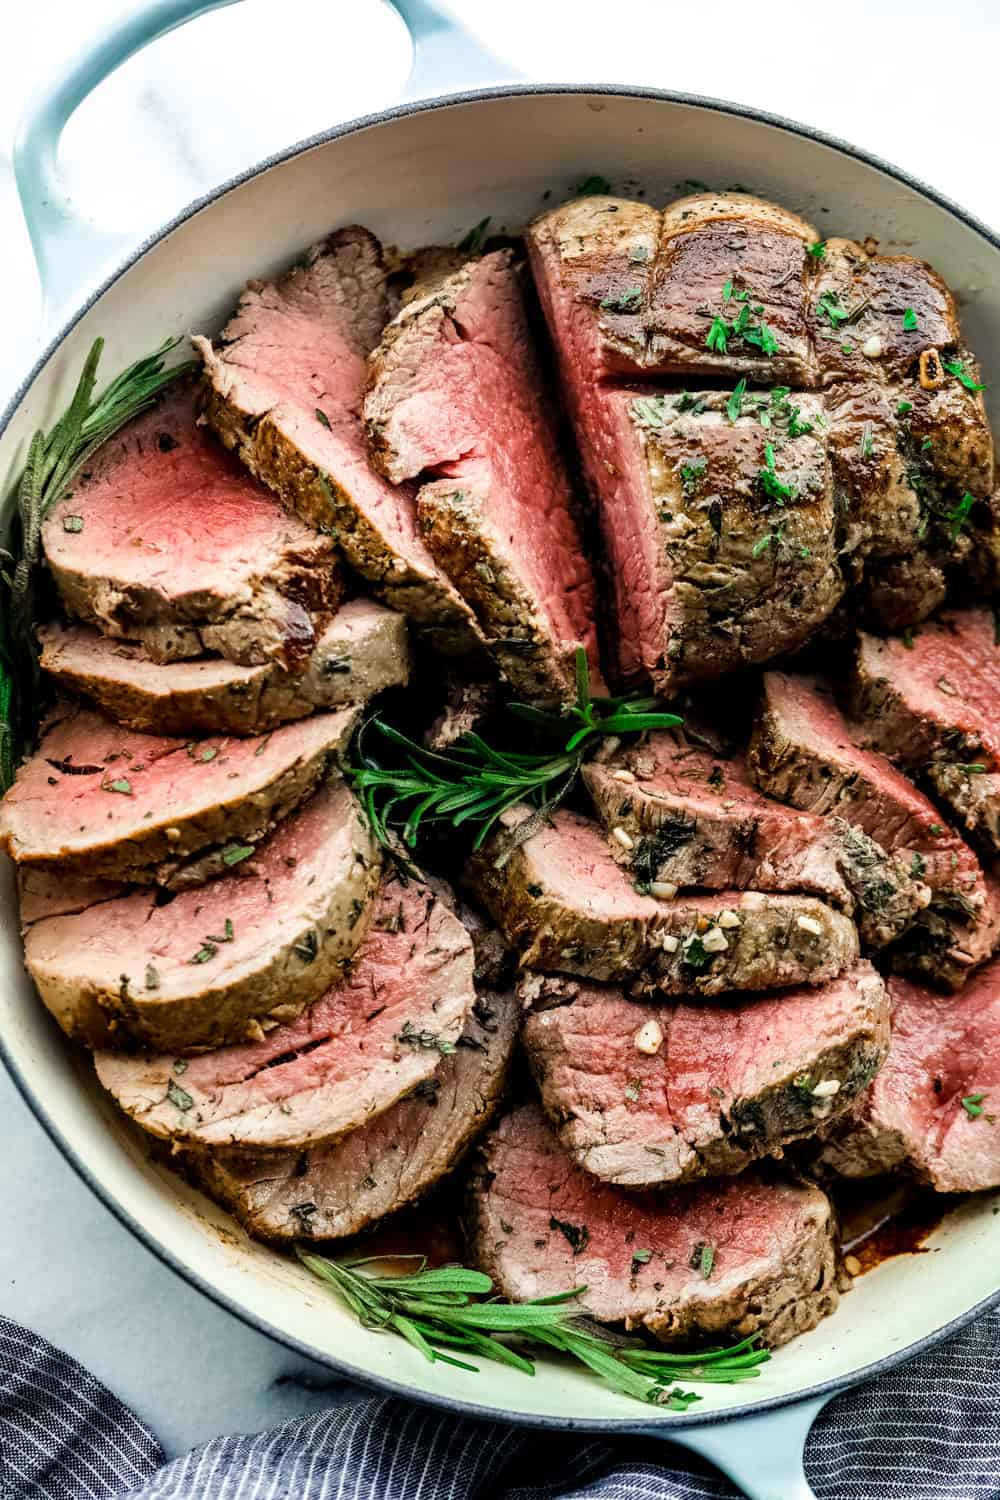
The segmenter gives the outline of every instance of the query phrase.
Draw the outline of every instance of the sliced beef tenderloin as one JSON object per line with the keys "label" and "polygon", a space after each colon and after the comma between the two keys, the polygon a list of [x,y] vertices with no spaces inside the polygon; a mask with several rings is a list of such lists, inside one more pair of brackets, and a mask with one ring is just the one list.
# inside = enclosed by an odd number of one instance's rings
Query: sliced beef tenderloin
{"label": "sliced beef tenderloin", "polygon": [[889,1006],[884,983],[864,960],[840,978],[818,988],[789,990],[777,997],[706,1007],[691,1005],[636,1005],[615,988],[530,978],[521,982],[536,1009],[525,1024],[524,1042],[546,1112],[559,1130],[560,1140],[578,1164],[601,1179],[626,1187],[649,1187],[738,1172],[754,1159],[780,1153],[787,1143],[816,1133],[819,1123],[844,1114],[871,1082],[889,1048]]}
{"label": "sliced beef tenderloin", "polygon": [[141,641],[157,662],[216,650],[229,660],[250,665],[273,661],[292,670],[299,670],[343,592],[331,540],[289,514],[196,420],[194,386],[182,386],[110,439],[68,497],[58,502],[42,526],[45,554],[67,611],[114,637]]}
{"label": "sliced beef tenderloin", "polygon": [[366,933],[379,869],[378,851],[360,807],[343,781],[323,787],[305,806],[286,818],[249,858],[201,888],[184,891],[166,904],[149,888],[95,901],[74,911],[66,900],[62,914],[34,920],[25,937],[25,962],[45,1004],[70,1036],[95,1048],[143,1046],[180,1053],[264,1036],[264,1028],[288,1021],[340,979]]}
{"label": "sliced beef tenderloin", "polygon": [[615,472],[600,503],[608,550],[618,571],[619,611],[639,609],[643,665],[661,692],[722,675],[740,665],[764,661],[805,641],[834,608],[845,588],[836,550],[836,521],[825,427],[819,424],[820,408],[814,397],[802,396],[794,407],[787,399],[714,392],[668,396],[616,390],[601,395],[617,457]]}
{"label": "sliced beef tenderloin", "polygon": [[275,1241],[336,1239],[355,1234],[419,1197],[454,1167],[464,1151],[489,1121],[501,1097],[517,1036],[519,1007],[513,994],[481,994],[453,1052],[439,1061],[435,1072],[391,1108],[335,1143],[302,1151],[253,1153],[222,1149],[192,1155],[192,1168],[210,1193],[234,1212],[251,1234]]}
{"label": "sliced beef tenderloin", "polygon": [[170,883],[191,856],[211,856],[210,870],[217,872],[238,864],[253,853],[253,844],[314,789],[345,750],[360,710],[348,708],[281,727],[267,736],[241,739],[212,738],[193,741],[126,730],[91,710],[70,710],[50,724],[37,751],[22,765],[0,808],[0,842],[18,865],[73,876]]}
{"label": "sliced beef tenderloin", "polygon": [[18,871],[18,896],[22,935],[36,922],[46,918],[81,912],[92,906],[127,893],[130,887],[119,881],[89,879],[83,876],[69,877],[27,867]]}
{"label": "sliced beef tenderloin", "polygon": [[764,990],[792,984],[821,984],[851,966],[858,956],[858,935],[850,919],[815,898],[735,890],[714,895],[653,895],[646,884],[639,889],[613,857],[600,826],[570,811],[560,810],[497,866],[507,838],[533,811],[523,804],[502,815],[500,831],[467,866],[466,877],[526,966],[604,980],[629,981],[631,993],[715,995],[734,990]]}
{"label": "sliced beef tenderloin", "polygon": [[583,1285],[578,1305],[600,1321],[643,1327],[666,1343],[703,1336],[740,1338],[758,1332],[767,1344],[778,1345],[816,1325],[837,1303],[834,1211],[825,1195],[815,1186],[763,1180],[750,1172],[739,1178],[650,1194],[628,1194],[601,1182],[574,1164],[534,1103],[508,1114],[488,1136],[471,1190],[469,1212],[471,1249],[477,1264],[493,1278],[499,1293],[515,1301],[553,1295]]}
{"label": "sliced beef tenderloin", "polygon": [[386,602],[439,632],[439,644],[471,644],[474,623],[470,611],[430,555],[417,530],[413,486],[394,487],[370,467],[364,442],[362,408],[366,358],[377,344],[389,315],[387,276],[378,242],[363,228],[341,229],[310,249],[304,262],[273,283],[250,282],[235,314],[214,345],[204,337],[195,340],[205,362],[208,422],[248,468],[309,524],[330,530],[350,564],[376,585]]}
{"label": "sliced beef tenderloin", "polygon": [[1000,853],[1000,721],[996,712],[1000,696],[1000,647],[993,610],[983,607],[948,613],[905,638],[881,639],[861,633],[850,694],[851,707],[866,743],[881,749],[907,769],[918,772],[977,845],[992,857]]}
{"label": "sliced beef tenderloin", "polygon": [[411,667],[405,617],[368,599],[356,599],[342,606],[318,638],[301,671],[293,676],[273,663],[247,667],[215,657],[155,664],[141,645],[111,639],[86,626],[47,625],[40,629],[43,669],[62,687],[82,696],[115,721],[137,731],[164,734],[259,734],[316,711],[365,701],[388,687],[406,684]]}
{"label": "sliced beef tenderloin", "polygon": [[150,1133],[193,1148],[230,1146],[248,1150],[299,1148],[332,1141],[369,1123],[434,1074],[443,1056],[451,1055],[475,1002],[473,946],[464,925],[428,888],[390,878],[384,883],[371,925],[352,972],[293,1021],[276,1027],[254,1043],[221,1048],[187,1060],[168,1055],[138,1057],[101,1051],[95,1058],[99,1079],[125,1111]]}
{"label": "sliced beef tenderloin", "polygon": [[939,1192],[967,1192],[1000,1186],[1000,1132],[995,1125],[1000,1109],[1000,960],[995,960],[972,976],[960,995],[945,997],[902,978],[891,977],[892,1040],[887,1060],[853,1116],[835,1130],[823,1153],[824,1163],[848,1178],[876,1175],[906,1167]]}
{"label": "sliced beef tenderloin", "polygon": [[609,832],[611,853],[640,882],[728,891],[733,889],[812,894],[854,917],[864,944],[879,948],[901,934],[929,899],[929,893],[903,860],[888,853],[859,828],[842,820],[794,810],[764,795],[754,787],[742,759],[714,755],[671,735],[658,733],[644,743],[585,766],[583,775],[600,817]]}
{"label": "sliced beef tenderloin", "polygon": [[[819,480],[825,491],[794,499],[782,530],[788,550],[762,540],[779,525],[759,525],[766,511],[756,472],[765,465],[764,444],[748,420],[732,431],[702,432],[691,420],[711,410],[706,427],[720,423],[718,398],[641,396],[637,426],[635,397],[618,377],[681,372],[760,376],[765,382],[802,377],[806,365],[804,284],[812,229],[781,210],[738,195],[708,196],[676,203],[662,216],[646,205],[597,196],[571,202],[540,217],[526,235],[535,279],[556,349],[585,471],[601,520],[615,588],[619,660],[625,676],[651,675],[663,692],[700,673],[693,639],[686,663],[671,659],[671,610],[675,567],[683,582],[676,608],[692,607],[706,643],[705,677],[725,669],[719,654],[733,653],[733,661],[762,659],[762,623],[754,609],[767,597],[776,611],[771,637],[779,651],[798,624],[784,608],[776,573],[788,574],[792,553],[810,578],[801,606],[814,625],[840,596],[832,578],[832,519],[826,456],[804,462],[810,483]],[[785,341],[785,355],[768,354],[734,330],[736,326],[761,329],[758,305]],[[710,296],[734,333],[706,344],[713,324],[705,298]],[[787,458],[798,471],[808,447],[800,441],[777,460],[776,482]],[[769,301],[737,300],[764,271]],[[802,587],[801,577],[785,581],[792,591]],[[704,437],[713,452],[694,451]],[[726,645],[727,626],[738,649]]]}
{"label": "sliced beef tenderloin", "polygon": [[770,672],[764,675],[763,702],[748,755],[749,769],[758,787],[792,806],[814,813],[839,815],[861,828],[887,850],[905,859],[914,875],[929,887],[933,897],[893,953],[895,966],[909,972],[926,974],[954,989],[961,985],[971,968],[989,958],[1000,936],[1000,910],[974,854],[942,820],[936,806],[883,755],[858,747],[855,732],[836,705],[829,685],[811,677]]}
{"label": "sliced beef tenderloin", "polygon": [[576,648],[587,649],[593,681],[599,681],[594,584],[577,525],[569,475],[558,445],[556,423],[524,301],[524,268],[508,249],[477,258],[423,286],[389,325],[369,364],[369,381],[364,410],[370,451],[374,464],[393,481],[424,478],[417,500],[418,525],[429,550],[475,613],[495,658],[516,691],[531,697],[563,698],[573,693]]}

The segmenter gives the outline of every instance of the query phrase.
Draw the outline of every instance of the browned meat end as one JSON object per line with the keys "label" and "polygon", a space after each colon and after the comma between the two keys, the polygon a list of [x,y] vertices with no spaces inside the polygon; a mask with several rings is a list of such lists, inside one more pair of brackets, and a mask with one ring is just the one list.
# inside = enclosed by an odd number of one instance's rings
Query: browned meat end
{"label": "browned meat end", "polygon": [[456,1165],[463,1152],[489,1121],[502,1094],[517,1035],[519,1007],[513,994],[481,993],[452,1054],[441,1058],[434,1073],[383,1114],[335,1143],[302,1151],[254,1153],[223,1149],[192,1155],[191,1164],[210,1193],[232,1209],[251,1233],[272,1240],[337,1239],[354,1234],[419,1197]]}
{"label": "browned meat end", "polygon": [[370,361],[365,416],[372,461],[394,481],[425,477],[417,502],[419,529],[433,556],[475,612],[493,654],[516,690],[531,697],[566,697],[574,688],[576,647],[587,649],[594,682],[599,682],[593,581],[578,531],[569,476],[558,445],[554,414],[526,312],[522,287],[524,269],[506,249],[476,259],[424,285],[393,320]]}
{"label": "browned meat end", "polygon": [[844,380],[897,380],[911,374],[927,351],[937,351],[946,358],[960,343],[960,331],[954,298],[941,277],[926,262],[907,255],[870,255],[860,244],[843,238],[827,239],[824,255],[816,261],[816,273],[811,287],[809,325],[822,383],[826,385]]}
{"label": "browned meat end", "polygon": [[32,922],[25,941],[26,964],[44,1002],[68,1034],[94,1047],[145,1046],[178,1053],[263,1036],[262,1027],[288,1020],[340,979],[368,929],[370,901],[378,882],[379,853],[355,797],[340,780],[321,789],[305,806],[284,820],[250,857],[205,886],[181,892],[168,904],[147,888],[73,910],[68,897],[61,914]]}
{"label": "browned meat end", "polygon": [[475,1001],[472,941],[459,919],[425,887],[389,878],[384,884],[370,928],[352,972],[293,1021],[275,1028],[255,1043],[223,1048],[180,1062],[172,1055],[134,1057],[100,1051],[96,1056],[97,1075],[122,1108],[149,1132],[190,1147],[297,1148],[334,1140],[369,1123],[429,1077],[455,1045]]}
{"label": "browned meat end", "polygon": [[865,960],[840,978],[815,989],[792,989],[777,997],[706,1007],[687,1005],[636,1005],[615,988],[553,983],[538,975],[521,982],[537,1009],[526,1022],[524,1041],[546,1112],[559,1130],[560,1140],[580,1166],[602,1179],[626,1187],[649,1187],[738,1172],[755,1158],[778,1154],[788,1142],[813,1135],[821,1123],[842,1116],[872,1081],[889,1048],[889,1006],[884,983]]}
{"label": "browned meat end", "polygon": [[440,632],[437,644],[471,644],[472,615],[428,552],[417,531],[413,487],[392,485],[371,469],[364,444],[362,409],[366,357],[377,343],[389,315],[385,269],[379,244],[364,228],[339,229],[308,252],[305,262],[274,283],[251,282],[217,343],[195,339],[205,362],[208,420],[228,447],[295,512],[311,524],[331,530],[349,563],[377,587],[387,603]]}
{"label": "browned meat end", "polygon": [[214,872],[237,865],[252,854],[252,845],[311,792],[345,750],[359,713],[348,708],[281,727],[265,737],[234,739],[217,737],[193,741],[126,730],[88,709],[67,710],[47,730],[37,751],[22,765],[0,808],[0,841],[17,864],[63,875],[169,883],[190,856],[212,854]]}
{"label": "browned meat end", "polygon": [[[574,200],[545,213],[529,227],[528,239],[538,279],[546,284],[546,297],[562,325],[572,325],[576,347],[597,380],[616,375],[749,376],[761,383],[816,384],[808,336],[806,290],[812,271],[806,247],[818,237],[813,227],[781,207],[741,193],[698,194],[674,202],[661,213],[635,201],[599,196]],[[724,340],[709,337],[716,317],[731,326]]]}
{"label": "browned meat end", "polygon": [[895,966],[906,972],[923,973],[953,989],[960,986],[970,970],[990,956],[1000,935],[1000,911],[976,856],[945,823],[934,804],[884,756],[855,744],[857,732],[836,705],[829,685],[811,677],[769,672],[764,675],[763,702],[747,760],[755,782],[762,790],[796,807],[814,813],[839,815],[861,828],[888,851],[905,859],[914,877],[928,886],[933,897],[892,954]]}
{"label": "browned meat end", "polygon": [[562,809],[497,866],[506,838],[532,811],[521,805],[502,815],[499,832],[467,866],[467,878],[511,945],[519,950],[522,966],[623,982],[636,994],[713,996],[735,990],[763,990],[801,983],[821,984],[851,966],[858,956],[858,935],[850,919],[813,897],[736,890],[707,895],[652,894],[645,884],[640,889],[613,857],[604,833],[594,822]]}
{"label": "browned meat end", "polygon": [[878,1174],[906,1166],[940,1192],[969,1192],[1000,1186],[1000,1136],[995,1123],[1000,1105],[1000,960],[995,960],[972,976],[959,996],[943,996],[900,977],[888,981],[892,1008],[892,1040],[887,1060],[855,1114],[834,1135],[823,1153],[825,1163],[849,1178]]}
{"label": "browned meat end", "polygon": [[156,660],[195,656],[207,649],[246,666],[272,662],[299,671],[343,592],[331,540],[289,514],[196,420],[195,389],[188,383],[125,428],[102,448],[89,473],[73,485],[73,493],[55,506],[43,525],[42,537],[46,555],[67,611],[114,637],[140,640]]}
{"label": "browned meat end", "polygon": [[[928,901],[927,889],[898,857],[889,854],[854,824],[792,809],[764,795],[753,786],[742,759],[719,757],[673,736],[657,732],[643,744],[586,765],[582,774],[610,838],[611,853],[642,883],[663,882],[682,888],[733,889],[812,894],[854,917],[864,944],[879,948],[899,935]],[[622,770],[635,779],[622,783]]]}
{"label": "browned meat end", "polygon": [[405,617],[370,600],[357,598],[342,606],[318,638],[300,673],[292,676],[275,665],[243,666],[215,657],[155,664],[141,645],[111,639],[86,626],[47,625],[40,629],[43,668],[59,685],[79,695],[120,724],[139,731],[170,735],[226,733],[259,734],[316,711],[365,701],[386,688],[405,684],[409,677],[410,654]]}
{"label": "browned meat end", "polygon": [[628,1194],[601,1182],[573,1163],[533,1103],[506,1116],[486,1140],[470,1203],[471,1248],[477,1264],[493,1278],[501,1295],[519,1301],[585,1286],[578,1305],[600,1321],[645,1327],[665,1343],[706,1336],[740,1337],[759,1332],[767,1343],[777,1345],[812,1327],[837,1304],[833,1211],[824,1194],[813,1186],[764,1181],[753,1175],[652,1194]]}
{"label": "browned meat end", "polygon": [[985,607],[950,612],[907,637],[881,639],[861,633],[850,694],[852,710],[867,743],[879,748],[903,766],[924,776],[935,798],[944,804],[977,846],[994,858],[1000,851],[1000,723],[996,714],[1000,695],[1000,649],[992,610]]}

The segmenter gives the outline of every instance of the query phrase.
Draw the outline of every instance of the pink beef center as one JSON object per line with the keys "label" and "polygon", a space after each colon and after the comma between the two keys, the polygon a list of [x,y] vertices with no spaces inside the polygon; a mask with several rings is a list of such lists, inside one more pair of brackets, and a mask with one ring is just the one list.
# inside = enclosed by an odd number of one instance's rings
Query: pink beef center
{"label": "pink beef center", "polygon": [[[123,456],[116,462],[117,449],[92,481],[60,505],[47,532],[47,544],[56,562],[72,568],[85,550],[88,572],[104,571],[123,582],[158,589],[167,596],[230,595],[247,591],[247,580],[258,576],[262,557],[273,555],[281,541],[311,547],[314,535],[291,517],[206,430],[195,425],[193,398],[186,396],[145,417],[129,433]],[[61,522],[76,512],[84,517],[83,533],[66,532]],[[159,439],[164,432],[175,445],[164,450]]]}

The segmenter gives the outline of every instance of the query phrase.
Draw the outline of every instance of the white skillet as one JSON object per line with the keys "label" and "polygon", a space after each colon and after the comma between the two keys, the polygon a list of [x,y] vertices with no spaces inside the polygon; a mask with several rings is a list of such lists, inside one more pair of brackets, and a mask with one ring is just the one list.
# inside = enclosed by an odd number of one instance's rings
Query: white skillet
{"label": "white skillet", "polygon": [[[19,469],[31,432],[61,412],[92,339],[105,338],[107,374],[174,334],[218,328],[244,279],[281,269],[331,227],[356,221],[403,247],[455,239],[487,213],[496,225],[519,226],[541,208],[544,194],[568,195],[580,178],[599,171],[617,186],[638,179],[654,203],[670,199],[677,181],[743,182],[838,234],[877,236],[883,247],[919,248],[960,294],[969,339],[989,367],[1000,368],[1000,241],[968,214],[888,165],[814,131],[749,109],[682,95],[616,88],[510,85],[467,93],[450,92],[464,80],[504,72],[425,0],[395,0],[415,39],[415,69],[404,104],[328,132],[257,166],[193,205],[106,275],[118,245],[76,217],[62,198],[54,163],[61,128],[88,92],[137,49],[184,21],[232,0],[145,0],[89,47],[70,71],[50,81],[28,109],[14,154],[18,181],[55,334],[0,421],[0,475]],[[227,1216],[151,1161],[96,1087],[87,1060],[73,1054],[45,1013],[24,974],[11,871],[0,870],[0,1041],[7,1064],[42,1126],[107,1206],[168,1265],[233,1313],[302,1353],[361,1380],[454,1410],[537,1426],[665,1437],[704,1453],[757,1500],[806,1500],[811,1494],[800,1465],[804,1440],[815,1415],[834,1394],[906,1358],[919,1357],[1000,1298],[1000,1225],[996,1193],[968,1201],[948,1215],[930,1242],[933,1253],[893,1259],[860,1280],[833,1318],[775,1355],[757,1382],[704,1389],[704,1402],[684,1417],[648,1412],[560,1362],[542,1360],[534,1380],[497,1366],[476,1377],[428,1363],[401,1341],[362,1330],[300,1267],[244,1237]],[[100,273],[107,277],[82,306],[73,297]]]}

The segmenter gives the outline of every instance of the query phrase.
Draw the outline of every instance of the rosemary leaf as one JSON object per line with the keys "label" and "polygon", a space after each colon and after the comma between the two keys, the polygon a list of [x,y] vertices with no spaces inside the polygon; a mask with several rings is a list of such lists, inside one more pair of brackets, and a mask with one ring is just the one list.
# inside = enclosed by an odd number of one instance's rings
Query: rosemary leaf
{"label": "rosemary leaf", "polygon": [[700,1397],[667,1384],[679,1376],[693,1383],[732,1383],[755,1378],[770,1355],[750,1337],[727,1349],[710,1349],[694,1354],[677,1354],[650,1348],[639,1339],[603,1328],[583,1313],[575,1300],[587,1289],[582,1285],[551,1296],[516,1304],[491,1296],[494,1284],[485,1273],[455,1265],[428,1270],[423,1257],[399,1257],[419,1262],[414,1272],[386,1276],[362,1271],[377,1258],[334,1262],[299,1250],[299,1258],[309,1271],[326,1283],[366,1328],[400,1335],[431,1362],[440,1362],[476,1374],[480,1368],[445,1351],[458,1349],[534,1375],[534,1364],[521,1348],[514,1349],[504,1340],[515,1337],[519,1345],[534,1344],[556,1350],[583,1364],[619,1394],[681,1412]]}
{"label": "rosemary leaf", "polygon": [[[595,751],[602,737],[635,734],[680,725],[681,719],[648,697],[591,697],[587,654],[580,648],[576,658],[576,700],[551,710],[514,702],[507,707],[510,715],[556,741],[550,753],[501,749],[468,732],[445,752],[429,751],[377,715],[364,724],[356,737],[351,775],[378,841],[399,857],[399,845],[412,850],[428,823],[475,829],[474,847],[480,847],[501,814],[519,802],[528,802],[541,812],[551,810],[569,793],[584,762]],[[369,747],[375,733],[396,750],[403,765],[384,765]],[[522,841],[535,827],[520,833]]]}

